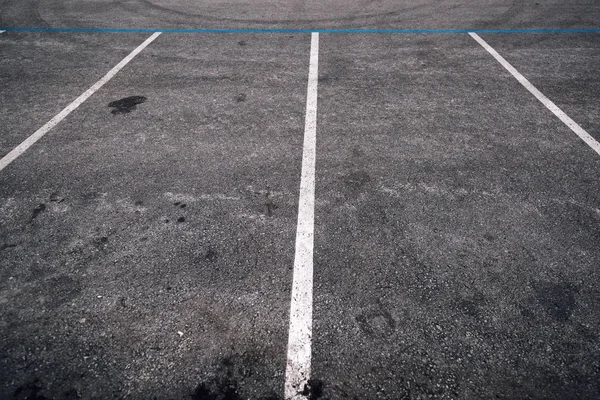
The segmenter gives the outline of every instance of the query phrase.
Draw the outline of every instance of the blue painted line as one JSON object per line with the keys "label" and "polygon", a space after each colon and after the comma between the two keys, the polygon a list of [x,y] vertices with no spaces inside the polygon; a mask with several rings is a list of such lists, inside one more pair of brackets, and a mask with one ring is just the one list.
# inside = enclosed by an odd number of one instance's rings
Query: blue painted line
{"label": "blue painted line", "polygon": [[50,28],[32,27],[28,28],[24,27],[0,27],[0,29],[9,32],[33,32],[56,33],[154,33],[158,32],[167,33],[207,33],[262,34],[282,33],[287,34],[312,33],[314,32],[323,33],[346,33],[350,34],[359,33],[400,34],[465,34],[471,32],[479,34],[511,34],[516,33],[521,34],[576,33],[600,33],[600,29],[482,29],[476,29],[472,30],[464,29],[352,29],[129,29],[97,28]]}

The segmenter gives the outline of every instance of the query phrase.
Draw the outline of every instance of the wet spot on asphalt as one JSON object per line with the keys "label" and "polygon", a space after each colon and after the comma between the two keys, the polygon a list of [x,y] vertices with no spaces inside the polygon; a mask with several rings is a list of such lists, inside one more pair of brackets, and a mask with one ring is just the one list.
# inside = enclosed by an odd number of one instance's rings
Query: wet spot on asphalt
{"label": "wet spot on asphalt", "polygon": [[143,96],[132,96],[113,101],[108,104],[108,107],[112,108],[111,113],[115,115],[120,114],[129,113],[134,110],[135,110],[137,105],[146,102],[147,98]]}
{"label": "wet spot on asphalt", "polygon": [[182,223],[185,222],[185,217],[179,217],[177,220],[178,223]]}

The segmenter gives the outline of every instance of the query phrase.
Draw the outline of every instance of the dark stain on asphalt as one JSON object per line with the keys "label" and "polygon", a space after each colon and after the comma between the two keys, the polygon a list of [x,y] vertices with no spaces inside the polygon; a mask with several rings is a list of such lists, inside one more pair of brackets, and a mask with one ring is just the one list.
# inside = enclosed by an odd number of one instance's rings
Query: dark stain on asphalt
{"label": "dark stain on asphalt", "polygon": [[93,239],[93,245],[98,249],[104,249],[107,245],[109,240],[108,237],[104,236],[100,237],[97,237]]}
{"label": "dark stain on asphalt", "polygon": [[371,181],[371,177],[364,171],[355,171],[343,176],[342,180],[345,185],[346,190],[350,196],[355,197],[359,195],[363,190],[364,186]]}
{"label": "dark stain on asphalt", "polygon": [[185,222],[185,217],[179,217],[177,220],[178,223],[182,223]]}
{"label": "dark stain on asphalt", "polygon": [[34,380],[18,387],[13,394],[13,399],[32,400],[47,400],[48,398],[39,392],[43,390],[39,378],[35,378]]}
{"label": "dark stain on asphalt", "polygon": [[2,251],[6,249],[17,247],[17,244],[11,243],[7,243],[0,245],[0,251]]}
{"label": "dark stain on asphalt", "polygon": [[78,296],[82,290],[82,286],[80,281],[68,275],[58,275],[60,276],[55,276],[48,279],[43,283],[44,287],[48,289],[48,291],[51,295],[47,297],[46,305],[50,308],[55,308],[71,301]]}
{"label": "dark stain on asphalt", "polygon": [[484,305],[486,300],[482,293],[477,293],[473,295],[468,297],[458,299],[457,304],[458,308],[465,314],[475,318],[480,318],[481,310]]}
{"label": "dark stain on asphalt", "polygon": [[108,107],[113,108],[110,112],[114,115],[128,113],[136,109],[136,106],[145,102],[147,98],[143,96],[132,96],[124,98],[108,103]]}
{"label": "dark stain on asphalt", "polygon": [[305,385],[301,394],[307,397],[308,400],[315,400],[320,398],[323,394],[324,383],[320,380],[316,379],[309,379]]}
{"label": "dark stain on asphalt", "polygon": [[357,316],[355,318],[361,331],[368,337],[382,337],[389,336],[396,330],[396,323],[391,314],[379,304],[377,308],[375,309],[368,310]]}
{"label": "dark stain on asphalt", "polygon": [[229,382],[228,380],[224,380],[212,385],[201,383],[196,387],[192,395],[192,400],[241,400],[242,398],[237,392],[237,386],[235,381]]}
{"label": "dark stain on asphalt", "polygon": [[211,262],[212,262],[216,261],[218,257],[218,253],[213,249],[211,248],[209,248],[206,253],[205,255],[205,259]]}
{"label": "dark stain on asphalt", "polygon": [[238,45],[242,46],[246,46],[247,44],[247,42],[243,40],[242,40],[238,42]]}
{"label": "dark stain on asphalt", "polygon": [[64,201],[64,197],[60,196],[59,192],[55,192],[50,195],[50,199],[48,199],[52,202],[55,202],[60,203]]}
{"label": "dark stain on asphalt", "polygon": [[[249,396],[242,394],[242,388],[238,382],[245,381],[256,373],[254,367],[259,360],[255,355],[249,354],[235,354],[233,355],[224,357],[216,367],[215,376],[212,378],[198,384],[191,394],[192,400],[239,400],[249,398]],[[282,397],[278,395],[271,390],[265,388],[264,392],[256,397],[251,397],[259,400],[282,400]],[[317,399],[317,397],[308,397],[312,399]]]}
{"label": "dark stain on asphalt", "polygon": [[183,208],[187,207],[187,204],[179,202],[175,202],[174,205],[175,206],[179,206],[177,207]]}
{"label": "dark stain on asphalt", "polygon": [[566,282],[555,283],[538,281],[532,284],[533,289],[535,293],[535,297],[549,315],[559,322],[567,322],[570,318],[576,306],[576,301],[575,297],[579,289],[570,283]]}
{"label": "dark stain on asphalt", "polygon": [[247,95],[243,93],[240,94],[236,96],[236,101],[239,102],[243,102],[247,99]]}
{"label": "dark stain on asphalt", "polygon": [[33,213],[31,218],[30,221],[32,221],[42,212],[46,209],[46,205],[44,203],[40,203],[38,206],[33,209]]}
{"label": "dark stain on asphalt", "polygon": [[491,242],[495,240],[495,236],[489,233],[485,233],[483,236],[485,240],[488,240],[486,241]]}
{"label": "dark stain on asphalt", "polygon": [[272,195],[272,193],[268,189],[265,194],[265,201],[264,203],[266,214],[269,218],[273,215],[273,211],[277,209],[278,207],[274,202]]}

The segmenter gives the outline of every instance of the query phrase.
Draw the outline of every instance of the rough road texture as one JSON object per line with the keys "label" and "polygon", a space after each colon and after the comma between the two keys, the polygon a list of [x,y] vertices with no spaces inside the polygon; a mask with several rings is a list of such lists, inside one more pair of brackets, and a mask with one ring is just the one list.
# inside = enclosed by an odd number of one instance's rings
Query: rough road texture
{"label": "rough road texture", "polygon": [[[0,399],[282,399],[310,41],[307,34],[163,34],[100,90],[0,174]],[[317,139],[313,377],[302,393],[308,399],[467,399],[498,398],[591,399],[600,397],[600,245],[600,158],[534,98],[468,35],[357,35],[321,34]],[[520,28],[599,28],[600,5],[592,1],[487,1],[484,7],[471,1],[293,1],[214,2],[149,0],[113,1],[0,1],[0,27],[162,28],[291,28],[471,29]],[[147,38],[148,34],[5,33],[0,36],[0,157],[7,153],[76,98]],[[598,34],[482,35],[502,55],[595,138],[599,140],[600,42]]]}

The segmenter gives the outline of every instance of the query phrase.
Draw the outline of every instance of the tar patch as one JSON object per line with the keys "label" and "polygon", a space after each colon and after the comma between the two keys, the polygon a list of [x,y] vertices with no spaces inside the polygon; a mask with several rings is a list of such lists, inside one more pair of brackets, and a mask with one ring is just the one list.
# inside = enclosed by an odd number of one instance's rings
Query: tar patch
{"label": "tar patch", "polygon": [[125,98],[113,101],[108,104],[108,108],[109,107],[114,109],[110,111],[114,115],[128,113],[136,109],[136,106],[145,102],[147,98],[143,96],[131,96]]}

